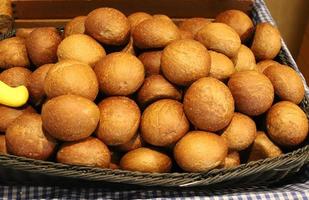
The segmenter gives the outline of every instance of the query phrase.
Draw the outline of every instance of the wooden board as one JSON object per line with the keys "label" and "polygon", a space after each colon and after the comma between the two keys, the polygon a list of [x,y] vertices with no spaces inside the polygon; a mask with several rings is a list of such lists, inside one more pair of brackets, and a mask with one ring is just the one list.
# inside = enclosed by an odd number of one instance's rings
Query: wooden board
{"label": "wooden board", "polygon": [[120,10],[127,15],[139,11],[144,11],[153,14],[159,13],[167,15],[174,18],[201,17],[212,17],[223,10],[230,9],[239,9],[248,13],[252,9],[253,0],[142,0],[144,1],[138,0],[12,0],[15,19],[66,19],[81,15],[85,15],[95,8],[102,7],[112,7]]}
{"label": "wooden board", "polygon": [[305,77],[308,84],[309,78],[309,22],[308,20],[306,31],[303,39],[302,46],[300,50],[300,52],[297,61],[298,64],[300,69]]}

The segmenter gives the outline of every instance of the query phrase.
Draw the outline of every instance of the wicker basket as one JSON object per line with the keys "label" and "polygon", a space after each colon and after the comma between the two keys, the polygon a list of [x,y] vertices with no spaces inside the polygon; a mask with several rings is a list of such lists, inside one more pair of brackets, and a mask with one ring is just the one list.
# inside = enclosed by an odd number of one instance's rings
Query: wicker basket
{"label": "wicker basket", "polygon": [[[93,185],[97,186],[102,184],[104,185],[123,184],[123,189],[130,186],[147,186],[170,187],[198,187],[208,185],[212,187],[218,186],[222,187],[245,185],[271,184],[297,172],[309,161],[309,146],[307,140],[305,146],[299,149],[276,158],[257,161],[243,164],[238,167],[230,169],[215,169],[208,172],[202,173],[146,173],[125,171],[76,166],[72,166],[56,163],[46,161],[42,161],[7,155],[0,156],[0,182],[11,182],[17,181],[21,183],[54,184],[72,184]],[[256,0],[252,12],[253,19],[257,23],[263,21],[274,23],[267,9],[263,0]],[[283,41],[282,50],[276,59],[280,62],[293,67],[303,78],[286,46]],[[301,104],[302,108],[309,117],[309,90],[304,80],[306,95]],[[15,31],[2,35],[0,39],[11,37]]]}

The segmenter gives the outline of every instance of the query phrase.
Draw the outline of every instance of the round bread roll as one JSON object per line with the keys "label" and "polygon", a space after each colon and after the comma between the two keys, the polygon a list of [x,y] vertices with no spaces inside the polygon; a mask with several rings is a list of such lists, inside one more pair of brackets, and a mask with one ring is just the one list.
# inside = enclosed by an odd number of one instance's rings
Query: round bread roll
{"label": "round bread roll", "polygon": [[7,154],[8,153],[7,150],[6,144],[5,135],[0,135],[0,155],[3,154]]}
{"label": "round bread roll", "polygon": [[228,126],[224,131],[222,135],[226,140],[228,145],[228,148],[231,150],[240,151],[244,150],[250,146],[253,142],[256,136],[256,125],[254,121],[249,117],[243,114],[235,112],[233,117],[229,125]]}
{"label": "round bread roll", "polygon": [[181,94],[177,89],[162,76],[160,75],[153,75],[146,78],[138,93],[137,99],[140,105],[143,106],[147,105],[160,99],[170,99],[181,100],[182,95]]}
{"label": "round bread roll", "polygon": [[146,172],[153,173],[163,173],[168,172],[170,171],[172,166],[172,162],[170,158],[166,155],[160,152],[147,148],[142,147],[131,151],[127,153],[121,158],[120,165],[121,169],[132,171]]}
{"label": "round bread roll", "polygon": [[235,71],[235,68],[233,63],[228,57],[221,53],[218,53],[214,51],[209,51],[210,56],[211,60],[211,64],[209,76],[220,80],[225,80],[229,78]]}
{"label": "round bread roll", "polygon": [[148,143],[157,146],[161,146],[166,147],[177,142],[181,138],[189,131],[189,123],[184,113],[183,109],[183,105],[179,102],[174,100],[168,99],[163,99],[156,102],[147,107],[143,113],[141,121],[140,129],[142,138]]}
{"label": "round bread roll", "polygon": [[76,60],[87,64],[93,67],[96,63],[106,55],[104,48],[98,43],[95,40],[88,36],[83,34],[75,34],[65,38],[60,44],[58,48],[57,53],[59,61],[65,60],[68,59]]}
{"label": "round bread roll", "polygon": [[99,125],[97,129],[97,134],[98,138],[102,140],[105,144],[110,145],[119,145],[124,144],[130,141],[134,136],[137,132],[139,126],[141,114],[139,108],[136,103],[132,100],[126,97],[110,97],[105,99],[99,103],[100,115],[100,120]]}
{"label": "round bread roll", "polygon": [[63,96],[56,97],[48,101],[43,105],[42,110],[42,116],[43,126],[46,131],[51,135],[56,138],[63,141],[75,141],[83,139],[89,137],[95,130],[99,121],[100,116],[100,112],[97,106],[91,101],[83,97],[72,95],[61,95]]}
{"label": "round bread roll", "polygon": [[0,75],[0,81],[1,81],[12,87],[17,87],[22,85],[27,86],[28,86],[28,82],[31,75],[31,71],[29,69],[21,67],[14,67],[3,71]]}
{"label": "round bread roll", "polygon": [[99,89],[98,82],[95,74],[93,70],[89,65],[82,63],[71,64],[71,65],[67,64],[66,61],[63,61],[53,65],[49,70],[46,76],[44,83],[44,90],[48,97],[51,98],[59,96],[68,94],[79,95],[83,97],[87,98],[93,101],[96,97],[98,93]]}
{"label": "round bread roll", "polygon": [[229,151],[227,156],[224,161],[220,166],[220,168],[231,168],[236,167],[240,165],[240,156],[238,152],[236,151]]}
{"label": "round bread roll", "polygon": [[253,53],[247,46],[243,45],[242,44],[237,54],[232,59],[233,62],[235,66],[235,70],[238,71],[255,70],[256,70],[256,62],[255,57]]}
{"label": "round bread roll", "polygon": [[211,23],[211,20],[209,19],[197,17],[195,18],[193,18],[187,19],[180,23],[178,27],[179,27],[180,30],[186,31],[190,32],[193,36],[194,38],[200,29],[201,30],[204,26],[205,26]]}
{"label": "round bread roll", "polygon": [[238,34],[240,37],[242,41],[244,41],[248,40],[251,36],[253,32],[254,28],[254,25],[251,19],[248,15],[243,12],[239,10],[226,10],[226,11],[219,13],[216,17],[215,21],[217,22],[224,23],[228,25],[234,29]]}
{"label": "round bread roll", "polygon": [[1,41],[0,42],[0,69],[7,69],[13,67],[29,67],[30,63],[27,52],[25,41],[23,38],[17,37],[11,37],[13,38],[8,38]]}
{"label": "round bread roll", "polygon": [[166,20],[170,22],[174,23],[172,19],[168,16],[163,14],[154,14],[152,17],[155,19],[159,19]]}
{"label": "round bread roll", "polygon": [[8,152],[14,155],[19,156],[36,159],[43,160],[47,160],[53,153],[55,149],[56,145],[56,140],[51,137],[48,133],[43,130],[42,125],[42,120],[40,114],[31,113],[22,115],[12,122],[9,126],[6,131],[6,143]]}
{"label": "round bread roll", "polygon": [[198,42],[193,40],[188,39],[186,40],[178,40],[171,43],[163,50],[161,60],[161,69],[165,77],[174,84],[187,86],[200,78],[208,76],[210,69],[210,56],[206,48],[202,44]]}
{"label": "round bread roll", "polygon": [[133,93],[137,91],[142,84],[144,80],[145,73],[144,71],[144,67],[142,63],[139,59],[129,53],[117,52],[116,53],[112,53],[108,55],[101,60],[96,64],[94,69],[98,79],[100,90],[104,93],[108,95],[128,95]]}
{"label": "round bread roll", "polygon": [[255,34],[251,48],[252,51],[257,59],[262,60],[271,59],[275,58],[278,54],[281,48],[281,38],[280,33],[278,29],[272,25],[268,23],[261,23],[256,26],[256,29]]}
{"label": "round bread roll", "polygon": [[116,146],[116,149],[123,152],[128,152],[141,147],[143,146],[143,141],[139,133],[137,134],[135,134],[135,135],[129,142]]}
{"label": "round bread roll", "polygon": [[50,63],[53,63],[57,61],[57,49],[62,39],[58,32],[56,28],[52,27],[45,27],[43,28],[37,28],[30,33],[26,40],[26,45],[28,54],[32,62],[37,66],[39,66]]}
{"label": "round bread roll", "polygon": [[233,57],[237,55],[238,52],[241,45],[241,41],[239,36],[235,30],[229,26],[225,24],[221,23],[210,23],[202,28],[197,34],[195,38],[200,42],[205,45],[207,49],[213,50],[224,54],[229,57]]}
{"label": "round bread roll", "polygon": [[250,150],[248,162],[262,159],[271,158],[277,157],[283,154],[279,147],[276,146],[267,136],[264,132],[260,131],[258,131],[255,139],[251,149]]}
{"label": "round bread roll", "polygon": [[173,41],[179,39],[180,39],[180,34],[178,28],[175,24],[168,20],[164,19],[152,18],[153,19],[148,19],[143,21],[137,25],[134,29],[132,34],[134,43],[135,46],[141,49],[159,48],[163,48]]}
{"label": "round bread roll", "polygon": [[111,157],[110,152],[107,146],[97,138],[90,137],[79,141],[71,142],[67,142],[62,145],[57,153],[57,162],[73,165],[89,166],[96,167],[104,168],[108,168],[111,161]]}
{"label": "round bread roll", "polygon": [[267,115],[266,122],[267,132],[272,140],[276,143],[282,146],[287,147],[292,147],[301,144],[306,138],[308,134],[308,120],[306,114],[295,104],[291,102],[285,101],[277,103],[273,106],[272,106]]}
{"label": "round bread roll", "polygon": [[149,19],[153,18],[152,17],[150,14],[143,12],[135,12],[128,16],[128,18],[131,28],[131,33],[137,25],[143,21]]}
{"label": "round bread roll", "polygon": [[180,39],[194,39],[194,37],[192,33],[188,31],[184,30],[179,29],[181,30],[179,30],[180,35]]}
{"label": "round bread roll", "polygon": [[21,107],[23,108],[15,108],[7,107],[3,105],[0,105],[0,133],[2,132],[4,133],[9,125],[17,118],[21,115],[25,113],[33,113],[36,111],[30,106],[26,106],[28,105]]}
{"label": "round bread roll", "polygon": [[43,102],[46,96],[46,94],[44,90],[44,84],[46,76],[49,70],[53,65],[54,64],[45,64],[36,69],[30,76],[28,80],[28,84],[27,84],[31,99],[32,102],[36,105],[37,105]]}
{"label": "round bread roll", "polygon": [[133,39],[131,36],[129,42],[121,51],[121,52],[130,53],[130,54],[135,55],[136,54],[135,51],[133,43]]}
{"label": "round bread roll", "polygon": [[269,79],[264,75],[258,72],[254,71],[242,71],[233,74],[229,80],[228,86],[234,98],[236,108],[238,111],[250,116],[256,116],[262,114],[268,110],[271,106],[273,102],[274,98],[274,89]]}
{"label": "round bread roll", "polygon": [[257,71],[261,73],[263,73],[266,68],[272,65],[277,65],[281,66],[281,64],[273,60],[264,60],[257,63]]}
{"label": "round bread roll", "polygon": [[146,77],[148,76],[160,74],[161,61],[162,51],[150,51],[148,52],[144,52],[138,56],[138,57],[143,64],[144,65]]}
{"label": "round bread roll", "polygon": [[16,30],[16,34],[15,32],[16,37],[18,37],[26,39],[35,28],[19,28],[17,29]]}
{"label": "round bread roll", "polygon": [[84,34],[85,32],[85,21],[87,17],[88,16],[79,16],[74,18],[66,24],[64,31],[64,36],[67,37],[74,34]]}
{"label": "round bread roll", "polygon": [[184,99],[184,110],[186,115],[192,124],[201,130],[210,131],[217,131],[222,129],[226,127],[232,119],[234,111],[234,101],[231,93],[224,83],[221,82],[216,79],[209,77],[205,77],[207,78],[202,78],[192,84],[188,89],[185,94]]}
{"label": "round bread roll", "polygon": [[184,136],[176,145],[174,149],[174,157],[177,163],[184,171],[191,172],[204,172],[217,167],[224,162],[228,152],[228,148],[225,140],[221,137],[213,133],[206,132],[202,131],[191,131]]}
{"label": "round bread roll", "polygon": [[268,68],[264,70],[264,74],[269,78],[273,85],[275,90],[275,93],[283,100],[290,101],[296,104],[300,103],[304,97],[305,92],[304,87],[302,80],[295,70],[288,66],[280,65],[272,65],[268,67]]}
{"label": "round bread roll", "polygon": [[86,32],[91,36],[100,42],[107,45],[123,45],[128,41],[130,32],[130,25],[129,21],[123,13],[113,8],[108,8],[100,8],[96,9],[89,13],[85,23]]}

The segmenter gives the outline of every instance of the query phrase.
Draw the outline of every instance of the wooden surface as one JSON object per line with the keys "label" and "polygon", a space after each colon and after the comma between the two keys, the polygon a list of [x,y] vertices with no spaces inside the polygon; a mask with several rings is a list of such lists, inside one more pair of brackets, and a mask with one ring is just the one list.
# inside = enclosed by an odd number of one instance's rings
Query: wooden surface
{"label": "wooden surface", "polygon": [[309,17],[309,0],[265,0],[266,3],[270,10],[272,15],[276,22],[279,28],[283,38],[287,44],[291,52],[295,59],[297,58],[305,30],[307,21]]}
{"label": "wooden surface", "polygon": [[308,19],[306,31],[304,36],[302,44],[298,57],[297,62],[299,66],[299,67],[304,75],[307,81],[308,84],[309,82],[309,21]]}
{"label": "wooden surface", "polygon": [[138,0],[12,0],[14,11],[14,17],[17,19],[60,19],[71,18],[80,15],[85,15],[95,8],[102,7],[113,7],[122,11],[123,13],[128,14],[138,11],[144,11],[153,14],[159,13],[166,14],[173,18],[184,17],[191,17],[195,16],[212,17],[216,15],[220,11],[233,8],[243,10],[247,12],[252,8],[252,0],[142,0],[144,1]]}

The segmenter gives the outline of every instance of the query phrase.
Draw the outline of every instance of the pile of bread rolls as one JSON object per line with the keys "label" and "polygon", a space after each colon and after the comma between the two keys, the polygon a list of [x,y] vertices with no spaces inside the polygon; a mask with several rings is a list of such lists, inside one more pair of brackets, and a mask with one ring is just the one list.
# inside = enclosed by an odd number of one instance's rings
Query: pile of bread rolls
{"label": "pile of bread rolls", "polygon": [[277,28],[268,23],[262,23],[255,26],[248,15],[239,10],[228,10],[219,14],[214,20],[203,18],[191,18],[176,24],[168,16],[160,14],[152,15],[142,12],[133,13],[127,17],[115,8],[98,8],[87,15],[74,18],[66,25],[63,33],[52,27],[43,27],[32,29],[18,29],[15,37],[6,39],[0,42],[0,80],[11,86],[25,85],[31,94],[28,104],[20,108],[0,107],[0,153],[36,159],[54,161],[66,164],[159,173],[176,171],[195,172],[203,172],[216,168],[226,168],[235,167],[243,163],[277,156],[305,145],[308,132],[308,122],[306,114],[298,105],[304,97],[304,88],[302,80],[292,68],[274,61],[281,48],[281,37]]}

